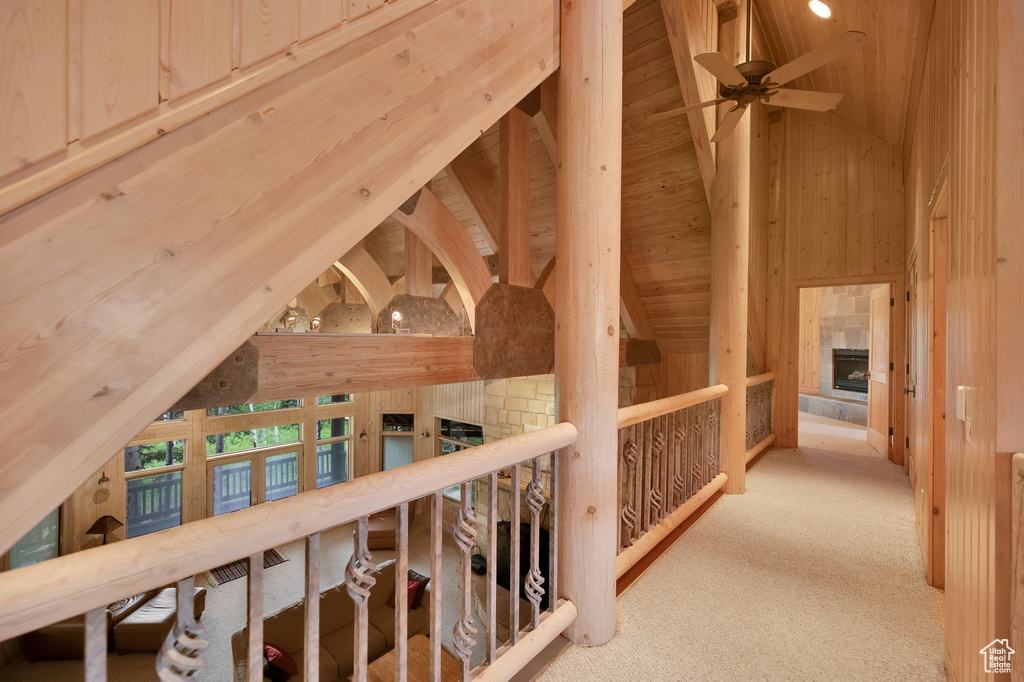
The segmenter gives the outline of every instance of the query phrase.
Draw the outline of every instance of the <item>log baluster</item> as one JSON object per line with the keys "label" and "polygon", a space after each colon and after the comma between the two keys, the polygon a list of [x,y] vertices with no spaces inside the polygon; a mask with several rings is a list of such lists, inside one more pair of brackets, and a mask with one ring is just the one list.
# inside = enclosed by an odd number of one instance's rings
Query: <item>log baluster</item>
{"label": "log baluster", "polygon": [[356,616],[354,638],[353,665],[352,682],[366,682],[367,676],[368,654],[368,601],[371,590],[376,581],[372,574],[377,570],[367,546],[368,526],[368,517],[364,516],[359,519],[355,533],[354,551],[346,568],[345,575],[346,588],[356,608]]}
{"label": "log baluster", "polygon": [[533,470],[531,479],[526,492],[526,500],[530,515],[530,568],[524,585],[527,599],[531,604],[531,628],[536,629],[539,624],[540,614],[540,605],[544,592],[543,584],[544,580],[540,570],[540,513],[545,502],[544,489],[541,479],[541,460],[538,458],[533,461]]}
{"label": "log baluster", "polygon": [[[437,491],[432,495],[431,504],[431,579],[432,577],[430,608],[430,633],[441,633],[442,580],[441,575],[442,566],[443,514],[443,491]],[[433,635],[430,639],[430,682],[441,682],[441,638]]]}
{"label": "log baluster", "polygon": [[85,615],[84,649],[85,677],[86,682],[106,682],[107,678],[108,624],[107,608],[102,607],[88,611]]}
{"label": "log baluster", "polygon": [[199,657],[210,643],[199,638],[204,628],[194,619],[194,576],[178,581],[176,588],[176,619],[174,627],[168,632],[157,658],[156,671],[159,678],[167,682],[188,679],[204,669],[206,663]]}
{"label": "log baluster", "polygon": [[498,478],[496,473],[492,473],[488,479],[488,494],[487,513],[488,517],[487,536],[487,603],[488,625],[486,661],[489,665],[497,659],[497,531],[498,505]]}
{"label": "log baluster", "polygon": [[477,537],[477,528],[478,520],[472,505],[472,482],[468,481],[461,484],[461,506],[453,531],[455,542],[462,551],[462,567],[460,579],[461,597],[461,612],[459,621],[455,625],[453,636],[453,645],[460,660],[463,682],[468,682],[470,678],[471,660],[472,650],[476,643],[474,636],[478,631],[473,622],[471,557],[473,546]]}
{"label": "log baluster", "polygon": [[521,472],[520,465],[515,465],[512,470],[511,484],[511,517],[509,541],[510,545],[510,586],[509,590],[510,606],[510,641],[513,646],[519,642],[520,603],[520,572],[521,568],[520,545],[520,537],[521,493],[520,480]]}
{"label": "log baluster", "polygon": [[396,599],[395,618],[395,682],[406,682],[407,678],[408,638],[408,590],[400,587],[408,584],[409,507],[407,502],[399,505],[396,510],[396,545],[397,551],[395,575],[395,595]]}
{"label": "log baluster", "polygon": [[558,502],[558,479],[559,457],[557,451],[549,454],[550,468],[549,495],[549,600],[549,612],[554,613],[557,607],[558,595],[558,533],[559,529]]}
{"label": "log baluster", "polygon": [[247,644],[247,681],[252,682],[262,682],[263,676],[262,660],[263,654],[263,566],[264,552],[260,551],[248,557],[247,596],[248,639]]}

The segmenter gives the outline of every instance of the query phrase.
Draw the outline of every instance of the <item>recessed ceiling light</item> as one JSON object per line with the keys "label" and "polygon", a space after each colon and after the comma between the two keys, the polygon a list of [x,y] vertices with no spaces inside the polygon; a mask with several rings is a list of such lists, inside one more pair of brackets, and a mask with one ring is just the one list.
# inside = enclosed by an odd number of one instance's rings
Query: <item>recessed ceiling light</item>
{"label": "recessed ceiling light", "polygon": [[831,8],[820,0],[810,0],[809,5],[810,9],[818,16],[826,19],[831,17]]}

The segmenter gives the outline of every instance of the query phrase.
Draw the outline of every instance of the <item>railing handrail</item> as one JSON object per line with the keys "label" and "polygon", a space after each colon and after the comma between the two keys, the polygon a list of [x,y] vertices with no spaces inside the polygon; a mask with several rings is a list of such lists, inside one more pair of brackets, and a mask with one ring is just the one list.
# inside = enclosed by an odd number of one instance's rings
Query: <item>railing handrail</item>
{"label": "railing handrail", "polygon": [[761,384],[776,379],[776,372],[767,372],[762,374],[746,378],[746,386],[749,387]]}
{"label": "railing handrail", "polygon": [[713,386],[670,397],[618,409],[618,429],[624,428],[662,415],[667,414],[723,396],[728,392],[728,387],[722,383]]}
{"label": "railing handrail", "polygon": [[227,563],[434,493],[452,485],[474,479],[569,446],[577,440],[577,428],[569,423],[562,423],[444,456],[357,478],[343,485],[333,486],[159,532],[86,550],[0,574],[0,642],[147,590],[158,588]]}

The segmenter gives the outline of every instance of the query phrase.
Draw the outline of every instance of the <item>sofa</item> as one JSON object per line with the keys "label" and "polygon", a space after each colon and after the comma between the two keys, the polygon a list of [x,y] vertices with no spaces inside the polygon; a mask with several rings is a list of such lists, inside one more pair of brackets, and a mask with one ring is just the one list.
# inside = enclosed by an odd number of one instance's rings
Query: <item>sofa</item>
{"label": "sofa", "polygon": [[[111,604],[106,608],[108,643],[117,652],[137,651],[158,652],[176,617],[176,587],[167,587],[138,594]],[[25,637],[26,656],[31,660],[82,658],[84,653],[85,615],[79,615],[28,633]],[[194,587],[194,617],[199,620],[205,608],[206,588]]]}
{"label": "sofa", "polygon": [[[320,664],[320,682],[332,682],[346,680],[352,671],[354,658],[355,608],[344,583],[320,593],[320,644],[318,653]],[[393,560],[380,564],[374,576],[376,580],[368,602],[368,660],[372,661],[390,651],[395,646],[395,609],[387,605],[395,586],[395,566]],[[264,643],[273,645],[293,658],[299,670],[298,674],[291,677],[289,682],[303,682],[304,602],[298,602],[264,618]],[[247,627],[232,634],[231,641],[234,669],[234,679],[238,682],[247,682]],[[429,635],[430,588],[428,583],[418,609],[408,611],[408,638],[418,634]]]}

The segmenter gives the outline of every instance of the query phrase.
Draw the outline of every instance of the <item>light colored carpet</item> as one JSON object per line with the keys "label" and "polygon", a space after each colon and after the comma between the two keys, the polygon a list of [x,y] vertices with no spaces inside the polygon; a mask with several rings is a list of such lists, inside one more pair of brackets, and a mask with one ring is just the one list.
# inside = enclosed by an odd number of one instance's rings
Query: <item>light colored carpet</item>
{"label": "light colored carpet", "polygon": [[[201,620],[204,628],[203,637],[212,643],[203,655],[207,668],[194,679],[216,682],[231,682],[233,675],[230,636],[245,625],[247,580],[239,579],[208,590],[205,612]],[[264,570],[264,613],[271,614],[303,598],[305,561],[303,541],[298,541],[275,548],[290,561]],[[442,645],[453,652],[452,635],[459,613],[459,581],[462,554],[447,531],[444,535],[442,558]],[[344,582],[344,571],[353,550],[353,523],[323,532],[321,543],[321,590]],[[45,682],[83,679],[82,660],[59,661],[19,662],[0,669],[0,679],[4,682]],[[155,654],[132,653],[121,656],[114,654],[108,655],[108,681],[113,682],[138,682],[157,679],[155,671]],[[418,514],[410,527],[409,567],[425,575],[430,575],[429,521],[427,514]],[[372,550],[373,560],[378,563],[396,557],[392,550]],[[472,659],[475,665],[483,659],[482,641]],[[210,587],[204,578],[197,578],[197,585]]]}
{"label": "light colored carpet", "polygon": [[552,663],[540,680],[622,681],[627,680],[944,680],[941,592],[927,586],[916,538],[912,492],[906,473],[871,450],[852,425],[820,419],[801,420],[801,448],[770,450],[749,474],[745,495],[724,497],[617,600],[617,636],[605,646],[592,648],[571,647]]}

